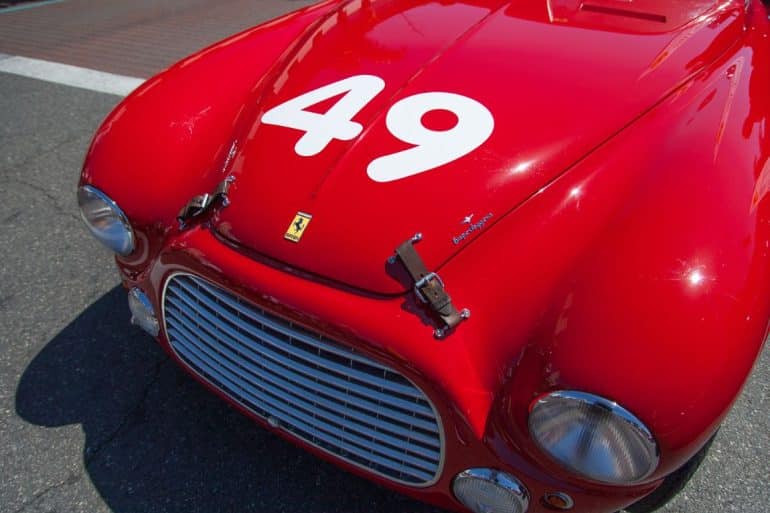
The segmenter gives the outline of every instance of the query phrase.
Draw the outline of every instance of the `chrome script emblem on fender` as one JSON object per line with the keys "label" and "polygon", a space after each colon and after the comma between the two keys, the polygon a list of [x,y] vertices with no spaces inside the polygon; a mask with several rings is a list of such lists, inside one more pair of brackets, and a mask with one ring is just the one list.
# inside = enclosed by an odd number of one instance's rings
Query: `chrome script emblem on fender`
{"label": "chrome script emblem on fender", "polygon": [[462,225],[467,226],[466,230],[451,239],[456,246],[472,235],[476,231],[482,229],[493,216],[491,212],[475,222],[472,221],[475,214],[471,214],[465,217],[461,222]]}

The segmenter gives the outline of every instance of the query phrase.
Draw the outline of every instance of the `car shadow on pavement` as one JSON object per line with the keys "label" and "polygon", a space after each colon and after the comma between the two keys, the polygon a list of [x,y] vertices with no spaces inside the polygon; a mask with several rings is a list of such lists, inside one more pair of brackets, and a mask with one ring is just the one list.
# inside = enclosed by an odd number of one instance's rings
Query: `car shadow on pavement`
{"label": "car shadow on pavement", "polygon": [[[154,340],[129,324],[125,292],[118,286],[92,304],[54,338],[35,356],[22,375],[16,394],[16,411],[25,421],[50,428],[80,424],[85,435],[84,466],[90,480],[107,505],[115,512],[217,512],[278,511],[368,512],[438,512],[433,509],[344,472],[265,431],[215,397],[170,361]],[[81,436],[56,433],[51,442],[71,444],[71,451],[80,451]]]}

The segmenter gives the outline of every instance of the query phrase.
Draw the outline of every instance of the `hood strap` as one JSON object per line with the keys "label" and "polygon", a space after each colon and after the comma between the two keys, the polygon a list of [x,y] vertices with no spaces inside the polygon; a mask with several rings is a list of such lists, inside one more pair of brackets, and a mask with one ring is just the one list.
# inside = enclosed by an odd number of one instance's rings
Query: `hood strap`
{"label": "hood strap", "polygon": [[422,240],[422,234],[418,234],[402,243],[395,251],[397,257],[402,263],[414,282],[414,293],[421,302],[428,305],[432,311],[440,317],[444,325],[434,330],[434,336],[439,339],[444,338],[447,334],[464,320],[470,317],[470,311],[466,308],[458,311],[453,304],[451,298],[446,291],[443,282],[436,272],[429,272],[413,244]]}

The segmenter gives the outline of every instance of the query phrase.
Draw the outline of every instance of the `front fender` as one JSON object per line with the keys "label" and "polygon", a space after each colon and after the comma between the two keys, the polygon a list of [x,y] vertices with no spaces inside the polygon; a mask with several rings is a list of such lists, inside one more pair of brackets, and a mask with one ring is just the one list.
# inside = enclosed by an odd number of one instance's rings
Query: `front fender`
{"label": "front fender", "polygon": [[294,12],[231,37],[198,52],[147,81],[118,105],[103,123],[95,135],[83,166],[80,183],[94,185],[117,202],[139,232],[137,252],[125,260],[134,263],[146,262],[150,256],[145,245],[158,241],[156,235],[145,236],[145,232],[154,229],[162,232],[172,225],[177,213],[192,196],[211,191],[223,178],[233,148],[234,134],[240,116],[249,109],[250,100],[257,92],[260,81],[310,26],[336,5],[336,1],[327,1]]}
{"label": "front fender", "polygon": [[655,433],[661,452],[661,464],[649,483],[674,470],[692,456],[717,428],[742,387],[763,345],[770,316],[770,145],[766,133],[770,71],[765,19],[760,19],[743,41],[702,73],[500,221],[441,269],[441,276],[449,287],[458,283],[456,300],[471,309],[478,339],[467,353],[485,386],[495,391],[496,402],[490,412],[469,412],[470,421],[499,452],[501,444],[526,455],[552,475],[575,479],[544,459],[529,437],[526,418],[532,401],[541,394],[560,389],[578,389],[613,399],[639,417]]}

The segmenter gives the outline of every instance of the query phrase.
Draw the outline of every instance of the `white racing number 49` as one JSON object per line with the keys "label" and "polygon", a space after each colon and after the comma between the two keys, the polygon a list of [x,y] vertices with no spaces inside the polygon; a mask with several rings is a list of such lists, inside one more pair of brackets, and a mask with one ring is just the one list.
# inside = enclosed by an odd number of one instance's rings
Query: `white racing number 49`
{"label": "white racing number 49", "polygon": [[[414,147],[377,158],[367,165],[367,174],[373,181],[388,182],[422,173],[453,161],[475,150],[489,138],[494,128],[494,119],[490,111],[477,101],[462,95],[445,92],[425,92],[404,98],[392,105],[386,116],[386,125],[392,136]],[[307,92],[270,109],[262,117],[262,123],[295,129],[305,132],[293,148],[299,156],[310,157],[321,153],[333,139],[348,141],[356,138],[364,127],[351,119],[384,89],[385,83],[381,78],[371,75],[356,75]],[[434,110],[447,110],[457,117],[456,125],[447,130],[432,130],[422,123],[423,115]],[[304,110],[310,106],[343,94],[324,114]]]}

